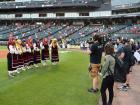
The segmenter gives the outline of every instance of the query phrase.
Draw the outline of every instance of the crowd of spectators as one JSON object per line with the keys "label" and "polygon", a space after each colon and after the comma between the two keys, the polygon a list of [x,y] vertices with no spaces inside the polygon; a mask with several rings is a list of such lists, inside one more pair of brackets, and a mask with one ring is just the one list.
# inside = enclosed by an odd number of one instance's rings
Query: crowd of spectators
{"label": "crowd of spectators", "polygon": [[[89,71],[91,75],[93,81],[92,82],[92,88],[88,89],[88,92],[94,93],[94,94],[98,92],[99,90],[99,75],[101,76],[103,80],[102,79],[101,90],[101,94],[103,105],[112,105],[114,94],[114,88],[120,90],[120,91],[124,91],[126,92],[130,90],[132,86],[130,72],[133,72],[133,67],[136,63],[137,61],[139,64],[140,52],[140,44],[135,42],[135,40],[133,39],[125,39],[121,37],[119,37],[115,40],[109,40],[103,47],[102,44],[100,41],[100,38],[102,38],[98,35],[94,35],[93,38],[93,42],[90,47],[89,46],[88,52],[90,56],[90,62]],[[107,102],[107,97],[106,92],[107,88],[109,92],[109,99]],[[105,56],[102,56],[103,51],[105,52]],[[103,60],[102,64],[101,62],[101,57]],[[102,50],[103,49],[105,50]]]}

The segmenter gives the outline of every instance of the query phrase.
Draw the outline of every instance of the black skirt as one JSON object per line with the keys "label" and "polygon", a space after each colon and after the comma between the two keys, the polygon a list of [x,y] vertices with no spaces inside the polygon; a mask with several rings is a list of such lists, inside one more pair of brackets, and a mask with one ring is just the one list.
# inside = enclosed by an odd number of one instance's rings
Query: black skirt
{"label": "black skirt", "polygon": [[52,46],[51,55],[51,62],[59,62],[59,61],[58,48],[57,47],[53,48]]}
{"label": "black skirt", "polygon": [[28,61],[28,52],[24,52],[23,55],[24,65],[28,65],[29,64]]}
{"label": "black skirt", "polygon": [[17,55],[15,54],[8,53],[7,56],[7,63],[8,71],[12,71],[16,70],[18,66]]}
{"label": "black skirt", "polygon": [[28,55],[29,55],[28,58],[29,65],[33,65],[34,63],[34,56],[33,52],[29,52]]}
{"label": "black skirt", "polygon": [[42,60],[49,60],[50,58],[49,54],[49,50],[47,49],[43,49],[41,52]]}
{"label": "black skirt", "polygon": [[8,71],[13,71],[12,64],[13,66],[12,57],[13,55],[9,53],[7,55],[7,65]]}
{"label": "black skirt", "polygon": [[18,64],[19,68],[24,66],[24,61],[23,54],[18,54]]}
{"label": "black skirt", "polygon": [[36,64],[41,63],[41,58],[40,51],[34,51],[34,63]]}

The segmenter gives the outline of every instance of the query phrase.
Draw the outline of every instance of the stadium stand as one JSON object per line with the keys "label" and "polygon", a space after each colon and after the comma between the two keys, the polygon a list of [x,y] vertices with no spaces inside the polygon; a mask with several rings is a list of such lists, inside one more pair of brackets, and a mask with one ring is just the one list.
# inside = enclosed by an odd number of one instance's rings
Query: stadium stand
{"label": "stadium stand", "polygon": [[0,5],[1,9],[17,8],[25,8],[23,7],[30,8],[44,7],[51,6],[57,6],[55,7],[60,6],[75,6],[73,5],[78,6],[82,6],[86,5],[93,6],[91,5],[99,7],[100,2],[98,2],[95,0],[96,1],[90,0],[48,0],[46,1],[33,1],[19,2],[13,2],[15,1],[7,2],[1,2]]}
{"label": "stadium stand", "polygon": [[[119,36],[123,36],[125,38],[130,38],[139,39],[140,27],[139,29],[140,23],[138,18],[136,18],[134,22],[134,17],[139,17],[139,14],[136,15],[132,9],[132,7],[137,9],[135,10],[138,11],[140,7],[139,5],[139,1],[132,2],[132,1],[128,2],[124,1],[121,3],[115,0],[111,2],[109,1],[111,0],[57,0],[37,1],[33,0],[31,1],[14,1],[0,2],[0,19],[2,23],[1,22],[0,31],[0,40],[5,42],[8,38],[10,33],[12,33],[20,38],[25,38],[25,39],[31,36],[34,38],[38,38],[42,39],[44,37],[48,37],[49,33],[52,37],[54,37],[61,40],[61,39],[65,38],[67,41],[68,39],[71,44],[80,44],[81,41],[88,41],[92,36],[92,34],[96,33],[100,35],[106,35],[111,37],[115,39],[115,38]],[[129,8],[129,15],[127,15],[127,13],[126,8],[128,10]],[[125,8],[121,7],[125,4]],[[37,24],[37,22],[39,22],[42,24]],[[121,14],[119,14],[121,10],[122,11]],[[36,8],[36,11],[33,10]],[[9,11],[12,10],[12,12]],[[80,10],[82,9],[83,11]]]}
{"label": "stadium stand", "polygon": [[84,26],[80,25],[53,25],[53,24],[49,26],[47,25],[29,25],[15,26],[17,25],[9,26],[1,26],[0,29],[0,35],[2,35],[1,39],[8,39],[9,34],[12,32],[15,35],[13,36],[18,36],[20,38],[26,38],[30,36],[33,36],[33,38],[38,38],[36,37],[42,38],[49,35],[47,34],[50,33],[52,37],[54,37],[58,39],[64,38],[64,37],[68,39],[69,40],[76,42],[75,44],[79,44],[82,41],[90,39],[93,33],[101,34],[105,35],[109,34],[110,35],[114,38],[120,36],[122,36],[126,38],[129,38],[133,36],[133,38],[138,38],[138,34],[140,33],[140,29],[139,28],[140,24],[128,25],[105,25],[107,26],[99,25],[100,26],[94,25],[88,25]]}

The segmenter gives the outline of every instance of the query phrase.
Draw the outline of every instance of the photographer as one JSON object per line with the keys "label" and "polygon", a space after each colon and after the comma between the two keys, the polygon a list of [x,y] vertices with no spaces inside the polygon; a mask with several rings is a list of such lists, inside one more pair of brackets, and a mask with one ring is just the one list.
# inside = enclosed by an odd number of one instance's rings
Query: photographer
{"label": "photographer", "polygon": [[88,51],[88,52],[90,56],[90,73],[93,80],[92,79],[93,83],[93,87],[89,89],[88,88],[88,92],[90,92],[95,93],[99,91],[99,77],[98,72],[99,74],[100,65],[102,56],[102,52],[101,37],[98,35],[94,35],[93,38],[93,42],[90,47]]}

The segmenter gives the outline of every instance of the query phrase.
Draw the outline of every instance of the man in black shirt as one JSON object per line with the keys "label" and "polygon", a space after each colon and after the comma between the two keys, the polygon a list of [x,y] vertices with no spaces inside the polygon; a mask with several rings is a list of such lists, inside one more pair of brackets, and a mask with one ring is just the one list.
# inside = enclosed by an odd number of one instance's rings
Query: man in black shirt
{"label": "man in black shirt", "polygon": [[91,69],[90,73],[92,78],[93,78],[93,87],[87,91],[92,92],[93,92],[93,93],[98,91],[99,89],[99,75],[98,75],[100,67],[101,60],[102,56],[102,52],[103,48],[101,44],[100,43],[100,36],[98,35],[96,35],[93,37],[94,41],[94,42],[91,46],[88,53],[90,54],[90,61]]}
{"label": "man in black shirt", "polygon": [[125,44],[124,49],[125,56],[124,54],[123,62],[124,64],[123,69],[125,73],[125,76],[126,80],[124,84],[120,87],[120,90],[125,91],[129,88],[130,77],[130,73],[131,61],[132,52],[130,51],[132,51],[132,47],[129,41],[128,40],[124,40]]}

